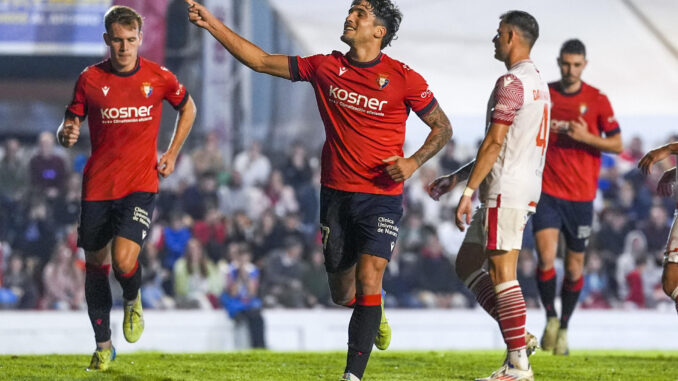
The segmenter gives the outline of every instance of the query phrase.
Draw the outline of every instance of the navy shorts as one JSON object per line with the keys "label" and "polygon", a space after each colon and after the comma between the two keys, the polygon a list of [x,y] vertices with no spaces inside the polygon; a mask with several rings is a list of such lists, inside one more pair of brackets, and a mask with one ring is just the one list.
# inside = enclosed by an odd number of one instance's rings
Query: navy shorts
{"label": "navy shorts", "polygon": [[320,224],[322,236],[325,266],[328,273],[333,273],[345,270],[356,264],[361,254],[369,254],[390,260],[399,232],[399,224],[403,213],[402,202],[402,195],[384,195],[341,191],[322,186],[321,193]]}
{"label": "navy shorts", "polygon": [[120,199],[100,201],[81,201],[81,208],[80,223],[78,229],[78,245],[87,251],[96,251],[105,247],[112,238],[118,236],[126,238],[135,242],[142,246],[150,231],[151,219],[155,204],[155,193],[135,192]]}
{"label": "navy shorts", "polygon": [[563,232],[568,250],[576,252],[584,252],[591,234],[591,227],[593,216],[593,203],[589,201],[570,201],[555,197],[542,193],[535,213],[532,218],[533,228],[534,233],[546,228],[556,228]]}

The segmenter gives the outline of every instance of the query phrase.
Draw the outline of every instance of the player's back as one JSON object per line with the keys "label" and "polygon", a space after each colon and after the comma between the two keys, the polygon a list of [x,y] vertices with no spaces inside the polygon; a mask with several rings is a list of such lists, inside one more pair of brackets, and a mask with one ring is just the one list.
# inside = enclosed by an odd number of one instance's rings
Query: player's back
{"label": "player's back", "polygon": [[[539,199],[545,155],[548,141],[549,111],[550,98],[547,83],[543,80],[533,62],[526,60],[516,64],[503,76],[499,78],[490,101],[489,113],[492,121],[510,125],[497,161],[481,186],[481,200],[491,206],[498,206],[534,210]],[[507,115],[506,119],[500,116]]]}

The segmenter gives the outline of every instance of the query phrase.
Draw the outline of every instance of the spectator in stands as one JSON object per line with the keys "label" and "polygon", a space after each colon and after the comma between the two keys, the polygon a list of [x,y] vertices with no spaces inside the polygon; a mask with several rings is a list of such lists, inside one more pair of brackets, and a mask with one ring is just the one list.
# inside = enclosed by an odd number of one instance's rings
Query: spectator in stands
{"label": "spectator in stands", "polygon": [[285,238],[285,249],[273,255],[268,262],[264,272],[266,276],[263,293],[266,297],[266,304],[273,306],[277,305],[285,307],[298,308],[304,307],[306,302],[306,292],[303,287],[302,278],[306,268],[306,264],[302,261],[303,251],[304,247],[302,241],[294,237],[289,236]]}
{"label": "spectator in stands", "polygon": [[32,189],[32,191],[45,196],[49,199],[54,199],[63,191],[67,177],[67,168],[63,158],[55,153],[55,138],[53,133],[47,132],[42,132],[38,138],[38,152],[30,159],[29,166]]}
{"label": "spectator in stands", "polygon": [[175,263],[185,252],[187,244],[192,237],[192,234],[187,217],[177,212],[173,212],[170,216],[169,225],[163,229],[163,241],[164,245],[163,256],[163,266],[168,269],[173,269]]}
{"label": "spectator in stands", "polygon": [[253,239],[255,247],[253,261],[259,266],[264,266],[263,262],[269,253],[276,249],[281,248],[283,244],[284,232],[283,228],[278,218],[273,212],[272,210],[267,210],[262,216],[256,229]]}
{"label": "spectator in stands", "polygon": [[450,306],[452,295],[460,288],[454,271],[453,266],[448,257],[444,256],[443,248],[438,238],[434,228],[427,226],[424,230],[424,244],[420,252],[421,256],[419,263],[419,278],[417,282],[421,300],[429,307],[443,308]]}
{"label": "spectator in stands", "polygon": [[321,245],[315,245],[310,253],[309,265],[303,270],[302,279],[303,288],[308,291],[306,301],[307,306],[311,307],[324,306],[328,306],[332,305],[328,283],[327,276],[324,265],[324,257]]}
{"label": "spectator in stands", "polygon": [[85,308],[85,292],[84,287],[85,281],[84,264],[77,265],[77,259],[73,252],[63,243],[59,243],[56,247],[50,260],[44,268],[43,275],[43,284],[46,285],[44,289],[45,293],[43,303],[46,308],[62,310],[72,309],[76,310]]}
{"label": "spectator in stands", "polygon": [[205,219],[196,221],[193,226],[193,235],[205,247],[208,257],[215,263],[219,261],[225,248],[226,241],[228,237],[228,231],[226,217],[222,215],[218,209],[213,207],[207,209]]}
{"label": "spectator in stands", "polygon": [[181,198],[182,202],[183,210],[195,220],[200,220],[204,219],[206,214],[209,209],[214,209],[219,205],[217,190],[217,180],[214,172],[203,172],[200,176],[197,184],[192,185],[186,189]]}
{"label": "spectator in stands", "polygon": [[626,235],[623,253],[618,258],[616,262],[616,271],[615,276],[618,287],[617,292],[618,298],[621,300],[637,302],[642,295],[643,291],[641,276],[642,276],[642,268],[636,274],[629,276],[635,270],[639,270],[640,262],[645,262],[649,259],[646,255],[647,251],[647,243],[646,238],[642,231],[638,230],[632,230]]}
{"label": "spectator in stands", "polygon": [[655,204],[650,210],[649,218],[641,223],[641,229],[647,240],[647,249],[654,258],[655,253],[665,250],[666,240],[670,232],[670,222],[669,217],[663,205],[659,204]]}
{"label": "spectator in stands", "polygon": [[611,307],[608,300],[609,288],[608,290],[609,282],[608,275],[603,266],[603,260],[598,252],[592,251],[586,256],[586,265],[583,288],[582,288],[579,299],[581,304],[581,308],[602,308],[606,309]]}
{"label": "spectator in stands", "polygon": [[203,247],[197,239],[192,238],[187,243],[185,256],[177,260],[174,266],[174,286],[176,302],[178,308],[192,308],[209,309],[218,307],[218,295],[220,295],[223,289],[223,281],[220,276],[214,263],[205,255]]}
{"label": "spectator in stands", "polygon": [[242,175],[243,184],[246,186],[261,186],[267,182],[271,171],[271,165],[269,159],[261,153],[261,145],[258,141],[253,141],[247,150],[241,152],[236,155],[234,161],[233,169]]}
{"label": "spectator in stands", "polygon": [[18,234],[14,247],[28,256],[37,258],[40,269],[46,263],[50,255],[53,251],[55,243],[55,221],[48,213],[48,207],[44,199],[37,197],[32,200],[28,210],[27,217],[22,223],[17,232]]}
{"label": "spectator in stands", "polygon": [[225,215],[230,216],[234,215],[237,211],[243,211],[251,218],[258,219],[265,210],[269,208],[270,204],[268,199],[261,188],[256,186],[248,186],[243,183],[241,172],[235,171],[232,172],[227,186],[221,186],[218,191],[219,203],[219,209]]}
{"label": "spectator in stands", "polygon": [[161,309],[169,309],[175,307],[175,302],[167,293],[168,290],[172,290],[171,285],[172,280],[170,271],[163,267],[159,255],[159,250],[155,245],[149,242],[144,246],[142,255],[140,255],[142,268],[141,293],[142,302],[144,308]]}
{"label": "spectator in stands", "polygon": [[9,291],[17,299],[13,306],[14,308],[23,309],[31,309],[36,307],[39,295],[38,288],[33,275],[27,272],[24,265],[24,260],[20,254],[13,254],[9,259],[6,273],[2,282],[1,287]]}
{"label": "spectator in stands", "polygon": [[284,183],[281,171],[276,169],[271,172],[265,189],[265,193],[269,200],[271,206],[276,215],[280,216],[284,216],[290,213],[297,213],[299,210],[299,205],[296,198],[294,188]]}
{"label": "spectator in stands", "polygon": [[18,139],[14,138],[10,138],[5,141],[4,147],[0,161],[0,202],[4,199],[15,201],[20,197],[22,192],[27,189],[28,173],[22,147]]}
{"label": "spectator in stands", "polygon": [[300,188],[312,181],[313,172],[307,154],[306,148],[302,142],[298,141],[293,143],[286,162],[281,170],[285,184],[291,186],[294,190],[298,192]]}
{"label": "spectator in stands", "polygon": [[455,171],[461,167],[462,162],[457,159],[456,154],[456,143],[454,139],[451,139],[444,148],[443,153],[440,159],[439,164],[441,168],[441,172],[446,173],[450,173]]}
{"label": "spectator in stands", "polygon": [[407,187],[406,193],[410,207],[415,208],[421,211],[421,215],[423,222],[427,225],[437,225],[440,221],[440,204],[435,200],[428,196],[428,185],[434,181],[437,176],[437,170],[431,165],[427,165],[419,169],[416,175],[416,180],[410,182]]}
{"label": "spectator in stands", "polygon": [[68,225],[77,224],[79,219],[82,187],[82,176],[77,173],[71,173],[68,177],[66,184],[65,191],[58,197],[58,201],[53,204],[55,222],[59,225]]}
{"label": "spectator in stands", "polygon": [[229,265],[226,276],[226,286],[221,297],[221,301],[231,318],[238,322],[243,322],[247,324],[252,348],[265,348],[264,329],[264,321],[261,313],[262,303],[258,296],[260,275],[258,268],[252,262],[252,255],[251,251],[247,245],[240,245],[240,251]]}
{"label": "spectator in stands", "polygon": [[214,130],[205,135],[205,139],[203,144],[192,151],[192,160],[194,164],[195,172],[198,177],[207,172],[211,172],[217,176],[226,170],[225,161],[218,143],[219,143],[218,136]]}

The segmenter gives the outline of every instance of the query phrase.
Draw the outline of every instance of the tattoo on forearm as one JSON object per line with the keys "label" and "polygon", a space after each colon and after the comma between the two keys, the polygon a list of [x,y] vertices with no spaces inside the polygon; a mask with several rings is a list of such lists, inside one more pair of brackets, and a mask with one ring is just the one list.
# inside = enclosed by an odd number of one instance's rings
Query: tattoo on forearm
{"label": "tattoo on forearm", "polygon": [[457,175],[459,180],[460,181],[464,181],[468,179],[473,168],[475,163],[475,159],[470,162],[466,164],[454,172],[452,173]]}
{"label": "tattoo on forearm", "polygon": [[431,128],[431,130],[424,144],[413,156],[420,167],[423,164],[432,157],[444,147],[450,139],[452,135],[452,130],[450,122],[446,115],[438,105],[431,112],[421,119]]}

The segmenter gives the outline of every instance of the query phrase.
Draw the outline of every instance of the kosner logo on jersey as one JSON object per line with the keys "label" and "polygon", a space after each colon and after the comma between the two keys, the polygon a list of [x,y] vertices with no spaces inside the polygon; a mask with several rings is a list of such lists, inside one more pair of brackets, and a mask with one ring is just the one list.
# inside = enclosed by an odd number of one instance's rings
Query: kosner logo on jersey
{"label": "kosner logo on jersey", "polygon": [[101,109],[101,114],[102,120],[117,119],[150,118],[151,109],[153,108],[153,105],[149,106],[133,107],[109,108]]}
{"label": "kosner logo on jersey", "polygon": [[330,85],[329,92],[329,96],[331,100],[334,99],[343,102],[345,102],[350,105],[358,106],[370,109],[376,111],[381,111],[383,107],[389,101],[382,101],[377,98],[368,98],[367,96],[354,92],[350,92],[346,90]]}

